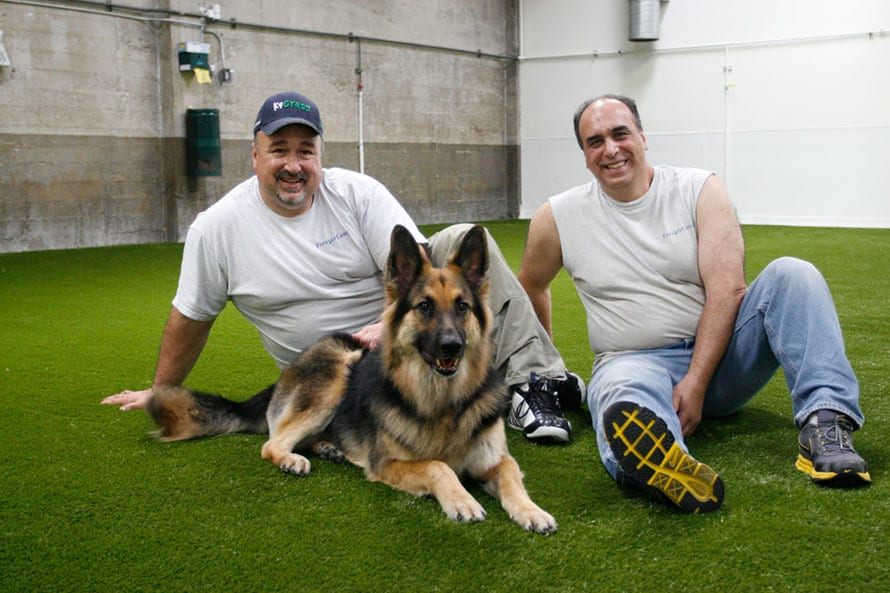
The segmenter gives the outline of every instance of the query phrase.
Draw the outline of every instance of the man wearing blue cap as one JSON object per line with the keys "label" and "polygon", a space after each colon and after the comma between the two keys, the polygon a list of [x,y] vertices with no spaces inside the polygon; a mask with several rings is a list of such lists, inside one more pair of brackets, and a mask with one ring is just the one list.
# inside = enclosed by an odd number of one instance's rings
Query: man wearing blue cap
{"label": "man wearing blue cap", "polygon": [[[320,337],[335,332],[350,332],[371,348],[379,340],[383,295],[383,279],[392,228],[398,224],[410,229],[419,243],[428,243],[435,264],[443,264],[470,225],[453,225],[427,240],[392,194],[373,178],[341,168],[322,168],[323,128],[317,104],[300,93],[288,92],[270,96],[260,108],[254,125],[253,164],[256,175],[243,182],[196,218],[187,235],[177,293],[162,339],[154,384],[181,385],[196,363],[214,321],[229,300],[258,330],[264,346],[281,369]],[[533,440],[569,441],[571,427],[559,405],[579,405],[585,387],[577,376],[566,371],[565,365],[536,316],[533,307],[494,242],[490,241],[490,302],[494,316],[495,365],[503,374],[513,394],[509,424]],[[122,410],[144,408],[150,390],[126,391],[104,399],[103,403],[120,405]]]}

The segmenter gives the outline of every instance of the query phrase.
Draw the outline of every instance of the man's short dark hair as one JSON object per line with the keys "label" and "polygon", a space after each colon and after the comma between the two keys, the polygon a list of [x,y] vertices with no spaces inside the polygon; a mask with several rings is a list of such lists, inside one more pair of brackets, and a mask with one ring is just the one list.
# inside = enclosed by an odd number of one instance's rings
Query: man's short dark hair
{"label": "man's short dark hair", "polygon": [[615,94],[604,94],[585,101],[578,107],[574,115],[574,131],[579,147],[583,148],[579,127],[581,116],[591,104],[599,100],[610,99],[618,101],[626,105],[633,115],[635,123],[639,132],[643,131],[641,120],[636,102],[627,96]]}

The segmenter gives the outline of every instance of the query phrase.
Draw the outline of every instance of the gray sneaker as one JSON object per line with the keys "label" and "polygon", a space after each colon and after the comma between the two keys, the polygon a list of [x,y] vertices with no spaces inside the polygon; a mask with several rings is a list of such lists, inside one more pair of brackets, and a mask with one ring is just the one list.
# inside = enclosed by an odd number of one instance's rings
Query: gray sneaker
{"label": "gray sneaker", "polygon": [[871,483],[871,479],[866,462],[854,449],[851,434],[854,428],[850,419],[844,415],[830,410],[819,410],[810,416],[809,420],[801,429],[799,435],[799,454],[795,466],[810,477],[813,481],[841,485],[858,485]]}

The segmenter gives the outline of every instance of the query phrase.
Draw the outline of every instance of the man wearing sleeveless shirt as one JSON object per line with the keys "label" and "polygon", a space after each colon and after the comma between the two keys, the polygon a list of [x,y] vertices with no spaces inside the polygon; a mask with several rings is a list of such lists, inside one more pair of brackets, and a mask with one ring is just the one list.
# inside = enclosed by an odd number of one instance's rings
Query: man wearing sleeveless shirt
{"label": "man wearing sleeveless shirt", "polygon": [[790,390],[793,418],[800,429],[796,466],[814,481],[845,485],[870,483],[866,462],[853,449],[851,433],[863,424],[857,380],[847,358],[833,299],[820,272],[808,262],[786,257],[772,261],[748,287],[744,276],[744,245],[741,230],[725,187],[713,173],[696,169],[649,165],[646,158],[646,140],[635,101],[619,95],[605,95],[582,103],[574,117],[576,137],[595,180],[548,199],[532,218],[519,278],[547,332],[551,333],[550,283],[561,268],[566,268],[585,307],[589,341],[596,360],[586,394],[603,466],[618,483],[646,491],[656,498],[691,513],[715,510],[723,501],[723,482],[716,472],[690,455],[684,441],[704,418],[728,415],[742,408],[782,367]]}

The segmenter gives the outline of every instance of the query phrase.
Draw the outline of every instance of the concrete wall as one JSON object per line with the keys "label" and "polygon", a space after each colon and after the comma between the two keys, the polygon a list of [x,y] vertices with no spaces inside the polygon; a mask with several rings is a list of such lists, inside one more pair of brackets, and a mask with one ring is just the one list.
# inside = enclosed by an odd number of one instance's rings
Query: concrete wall
{"label": "concrete wall", "polygon": [[[320,105],[325,125],[325,165],[359,169],[359,101],[356,69],[360,64],[363,87],[361,117],[364,171],[385,183],[419,223],[511,218],[518,214],[518,157],[515,100],[518,17],[515,0],[331,0],[299,3],[288,0],[220,0],[220,19],[202,20],[201,0],[122,0],[108,8],[104,2],[0,0],[0,31],[13,66],[0,68],[0,252],[181,240],[193,216],[251,173],[250,147],[252,121],[262,100],[271,93],[292,89],[306,93]],[[220,115],[222,177],[188,177],[185,164],[185,113],[188,108],[217,108]],[[210,42],[210,63],[234,70],[231,83],[198,84],[192,73],[179,72],[176,47],[181,40]]]}
{"label": "concrete wall", "polygon": [[627,93],[638,101],[648,141],[650,162],[705,167],[724,177],[743,223],[890,228],[890,169],[886,164],[890,146],[890,2],[883,0],[744,0],[690,0],[662,2],[658,42],[628,42],[628,2],[615,0],[522,0],[522,41],[520,71],[521,152],[522,156],[521,213],[527,217],[549,196],[591,179],[573,135],[572,114],[583,99],[607,92]]}

